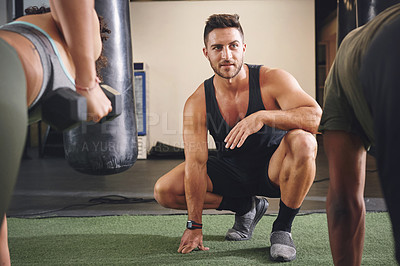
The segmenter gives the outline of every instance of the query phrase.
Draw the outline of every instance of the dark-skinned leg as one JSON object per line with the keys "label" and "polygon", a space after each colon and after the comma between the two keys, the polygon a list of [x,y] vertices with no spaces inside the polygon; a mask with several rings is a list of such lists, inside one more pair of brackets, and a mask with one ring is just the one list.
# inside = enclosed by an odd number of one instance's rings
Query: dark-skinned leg
{"label": "dark-skinned leg", "polygon": [[330,181],[327,199],[327,212],[329,236],[331,249],[333,260],[335,265],[360,265],[361,263],[364,242],[365,226],[365,208],[364,197],[366,154],[363,144],[359,137],[353,134],[342,131],[325,131],[323,140],[325,151],[328,158],[329,166]]}

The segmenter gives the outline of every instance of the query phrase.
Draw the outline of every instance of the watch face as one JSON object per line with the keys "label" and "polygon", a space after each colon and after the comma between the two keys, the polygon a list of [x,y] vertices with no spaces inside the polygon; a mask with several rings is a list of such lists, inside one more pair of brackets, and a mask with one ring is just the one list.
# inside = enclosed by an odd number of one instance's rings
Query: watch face
{"label": "watch face", "polygon": [[187,224],[187,228],[190,229],[191,229],[193,225],[192,222],[193,221],[188,221]]}

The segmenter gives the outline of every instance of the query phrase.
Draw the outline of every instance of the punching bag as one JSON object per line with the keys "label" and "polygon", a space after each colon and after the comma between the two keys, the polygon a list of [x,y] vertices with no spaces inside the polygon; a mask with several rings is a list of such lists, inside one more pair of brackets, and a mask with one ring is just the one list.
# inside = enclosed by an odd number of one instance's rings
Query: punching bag
{"label": "punching bag", "polygon": [[387,8],[396,4],[400,3],[400,1],[398,0],[358,0],[358,26],[361,26],[365,24]]}
{"label": "punching bag", "polygon": [[338,25],[337,40],[338,44],[337,46],[338,48],[340,44],[346,35],[351,31],[356,28],[357,28],[357,0],[340,0],[337,2],[338,16]]}
{"label": "punching bag", "polygon": [[80,126],[68,131],[64,132],[64,147],[66,159],[71,167],[78,171],[86,174],[99,175],[107,175],[119,173],[128,169],[136,162],[138,153],[136,121],[134,99],[133,80],[132,57],[129,4],[129,0],[96,0],[94,5],[99,16],[102,16],[111,32],[108,40],[104,42],[104,55],[108,58],[108,63],[106,67],[102,69],[103,82],[118,91],[122,96],[122,114],[113,120],[100,124],[89,122],[84,123]]}
{"label": "punching bag", "polygon": [[338,47],[346,35],[352,30],[365,24],[372,19],[377,15],[387,8],[391,6],[400,2],[399,0],[339,0],[337,5],[338,11]]}

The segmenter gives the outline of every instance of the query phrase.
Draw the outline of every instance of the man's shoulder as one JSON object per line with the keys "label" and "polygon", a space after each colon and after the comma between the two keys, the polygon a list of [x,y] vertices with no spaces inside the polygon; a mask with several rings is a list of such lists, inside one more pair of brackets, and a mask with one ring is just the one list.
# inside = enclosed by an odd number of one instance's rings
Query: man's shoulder
{"label": "man's shoulder", "polygon": [[203,83],[199,85],[197,89],[190,95],[186,101],[185,108],[186,109],[190,108],[191,109],[193,108],[199,110],[200,112],[202,105],[205,105],[205,100],[204,85],[204,81]]}
{"label": "man's shoulder", "polygon": [[264,77],[267,76],[269,77],[278,75],[286,71],[283,70],[278,68],[273,68],[268,66],[256,64],[245,64],[247,65],[249,69],[259,69],[259,73],[260,77]]}
{"label": "man's shoulder", "polygon": [[276,68],[271,68],[265,67],[260,70],[260,85],[262,94],[264,98],[268,97],[272,97],[274,99],[283,93],[291,91],[286,89],[291,89],[299,86],[295,78],[288,72],[282,69]]}
{"label": "man's shoulder", "polygon": [[287,77],[291,76],[288,72],[282,69],[278,68],[272,68],[264,66],[263,65],[260,69],[260,77],[263,78],[268,79],[270,82],[273,81],[289,78]]}

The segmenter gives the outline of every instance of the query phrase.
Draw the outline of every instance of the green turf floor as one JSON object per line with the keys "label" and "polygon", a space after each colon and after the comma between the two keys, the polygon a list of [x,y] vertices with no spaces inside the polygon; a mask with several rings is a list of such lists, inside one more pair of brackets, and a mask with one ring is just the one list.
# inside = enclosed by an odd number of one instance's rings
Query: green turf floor
{"label": "green turf floor", "polygon": [[[275,216],[265,216],[259,223],[255,230],[252,241],[230,242],[224,240],[225,232],[233,225],[234,215],[204,215],[203,221],[204,243],[211,250],[193,252],[189,254],[178,254],[177,249],[188,218],[184,215],[171,215],[169,216],[122,216],[83,218],[63,218],[27,219],[9,218],[8,222],[9,232],[9,242],[12,265],[171,265],[277,265],[270,260],[269,251],[269,235]],[[293,236],[297,249],[297,260],[283,265],[333,265],[329,247],[326,214],[310,214],[296,217],[292,231]],[[367,213],[366,220],[366,232],[365,245],[362,265],[396,265],[390,223],[387,213]]]}

